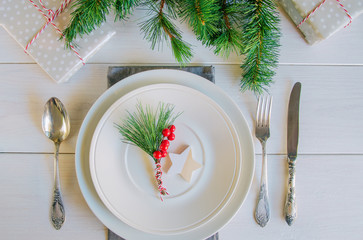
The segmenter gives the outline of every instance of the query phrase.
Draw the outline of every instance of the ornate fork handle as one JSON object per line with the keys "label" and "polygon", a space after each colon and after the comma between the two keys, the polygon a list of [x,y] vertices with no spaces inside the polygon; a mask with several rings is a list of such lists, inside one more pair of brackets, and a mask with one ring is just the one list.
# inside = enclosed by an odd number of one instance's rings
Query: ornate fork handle
{"label": "ornate fork handle", "polygon": [[288,163],[289,167],[289,175],[288,186],[288,190],[286,198],[285,207],[284,211],[285,219],[289,226],[291,226],[297,216],[296,194],[295,191],[295,160],[289,159]]}
{"label": "ornate fork handle", "polygon": [[270,209],[268,196],[267,177],[267,162],[266,145],[266,141],[261,141],[262,147],[262,168],[261,181],[260,188],[259,197],[255,212],[255,218],[257,223],[262,227],[266,225],[270,218]]}

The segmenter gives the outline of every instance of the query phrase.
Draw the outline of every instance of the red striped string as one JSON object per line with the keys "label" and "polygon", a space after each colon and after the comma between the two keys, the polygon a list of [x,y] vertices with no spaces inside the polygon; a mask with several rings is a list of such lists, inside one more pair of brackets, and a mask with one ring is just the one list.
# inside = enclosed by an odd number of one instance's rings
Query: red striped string
{"label": "red striped string", "polygon": [[[327,0],[323,0],[320,4],[317,5],[314,9],[310,11],[308,15],[297,25],[297,28],[300,28],[303,23],[310,18],[310,16],[314,14],[326,1]],[[352,17],[351,16],[347,10],[344,6],[340,1],[341,0],[336,0],[341,8],[342,8],[348,17],[350,21],[349,22],[345,27],[344,25],[344,28],[350,25],[352,21]]]}
{"label": "red striped string", "polygon": [[[162,176],[161,164],[160,161],[157,161],[155,171],[156,169],[156,173],[155,177],[157,181],[158,185],[158,189],[161,195],[168,195],[167,191],[166,193],[166,188],[162,186],[163,182],[161,178]],[[162,197],[160,195],[161,200],[163,201]]]}
{"label": "red striped string", "polygon": [[344,28],[350,25],[352,21],[352,17],[351,16],[347,10],[344,6],[340,1],[341,0],[336,0],[340,6],[345,12],[347,16],[348,16],[350,21],[349,22],[345,27],[344,25]]}
{"label": "red striped string", "polygon": [[[42,0],[39,0],[40,5],[42,9],[36,4],[32,0],[28,0],[43,16],[46,20],[46,22],[43,26],[34,36],[28,43],[25,48],[25,52],[28,53],[28,49],[33,42],[38,38],[48,25],[51,24],[58,33],[63,37],[64,37],[63,33],[62,32],[53,21],[60,14],[61,14],[71,1],[72,0],[64,0],[61,4],[59,8],[54,12],[53,10],[46,8],[44,4],[43,5]],[[84,66],[86,64],[85,63],[83,59],[80,55],[76,50],[73,45],[69,45],[72,50],[82,62]]]}

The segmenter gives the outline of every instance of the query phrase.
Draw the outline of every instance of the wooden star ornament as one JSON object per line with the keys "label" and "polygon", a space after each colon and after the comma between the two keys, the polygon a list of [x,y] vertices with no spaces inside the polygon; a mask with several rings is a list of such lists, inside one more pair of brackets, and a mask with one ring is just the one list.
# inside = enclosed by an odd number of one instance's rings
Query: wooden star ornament
{"label": "wooden star ornament", "polygon": [[188,146],[183,152],[179,154],[173,153],[168,153],[168,156],[164,165],[164,170],[168,175],[179,174],[185,181],[190,182],[192,177],[193,172],[198,169],[201,168],[202,165],[194,159],[192,154],[192,150],[190,146]]}

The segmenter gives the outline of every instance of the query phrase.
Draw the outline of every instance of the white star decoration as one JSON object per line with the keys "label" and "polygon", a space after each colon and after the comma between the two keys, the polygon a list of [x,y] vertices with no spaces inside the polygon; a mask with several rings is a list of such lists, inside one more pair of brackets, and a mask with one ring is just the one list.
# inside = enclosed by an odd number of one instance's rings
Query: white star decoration
{"label": "white star decoration", "polygon": [[191,147],[189,145],[183,152],[179,154],[173,153],[168,153],[168,157],[166,157],[164,166],[164,170],[168,175],[179,174],[180,174],[182,178],[188,182],[190,182],[192,177],[193,172],[201,167],[202,165],[193,159]]}

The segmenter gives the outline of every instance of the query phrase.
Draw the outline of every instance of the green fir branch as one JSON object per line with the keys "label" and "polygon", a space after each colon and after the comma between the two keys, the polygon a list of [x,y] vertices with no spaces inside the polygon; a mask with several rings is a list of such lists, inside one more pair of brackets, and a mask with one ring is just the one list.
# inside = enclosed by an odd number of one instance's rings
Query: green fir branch
{"label": "green fir branch", "polygon": [[174,105],[162,103],[159,104],[155,111],[150,105],[143,106],[139,101],[136,107],[136,111],[133,113],[128,112],[128,115],[121,125],[115,124],[116,127],[123,136],[123,141],[126,143],[132,144],[140,148],[144,151],[156,161],[156,160],[153,156],[154,151],[158,150],[162,140],[163,140],[162,130],[168,127],[173,124],[175,120],[181,113],[174,114]]}
{"label": "green fir branch", "polygon": [[81,37],[86,34],[90,34],[94,30],[98,28],[106,21],[106,17],[109,13],[112,6],[114,8],[115,16],[115,20],[126,20],[127,15],[131,14],[135,7],[140,4],[141,0],[77,0],[71,7],[72,10],[70,23],[67,27],[63,32],[63,38],[65,38],[66,43],[66,47],[70,47],[71,44],[73,44],[77,36]]}
{"label": "green fir branch", "polygon": [[63,36],[66,41],[66,46],[69,47],[74,41],[78,35],[81,36],[85,34],[90,34],[92,31],[101,26],[102,23],[106,21],[106,17],[109,13],[109,9],[112,4],[113,0],[77,0],[72,6],[72,10],[70,23],[68,27],[63,31]]}
{"label": "green fir branch", "polygon": [[[169,40],[171,46],[172,52],[176,60],[182,65],[190,61],[193,55],[192,54],[191,45],[188,43],[182,40],[181,32],[172,21],[176,19],[176,14],[174,10],[167,11],[167,9],[174,9],[175,3],[172,1],[163,0],[159,1],[155,1],[149,2],[150,12],[149,11],[150,18],[141,24],[141,29],[144,33],[144,37],[151,42],[151,48],[154,49],[157,44],[159,50],[162,43],[165,41]],[[172,6],[166,7],[168,3],[172,4]]]}
{"label": "green fir branch", "polygon": [[148,8],[147,19],[141,23],[141,30],[144,34],[144,38],[151,42],[151,49],[161,48],[164,43],[168,43],[177,62],[183,65],[191,61],[192,55],[191,45],[183,40],[181,31],[174,23],[179,17],[191,27],[197,38],[205,46],[213,49],[215,54],[228,58],[231,52],[245,55],[245,59],[241,66],[243,72],[241,82],[241,91],[250,90],[258,94],[267,89],[272,81],[278,61],[280,32],[279,25],[279,18],[277,13],[275,0],[145,0],[79,0],[73,3],[70,24],[64,31],[64,38],[68,47],[73,44],[77,36],[82,36],[90,33],[104,23],[112,7],[115,13],[115,21],[124,20],[132,13],[136,6],[144,6]]}
{"label": "green fir branch", "polygon": [[127,16],[131,14],[135,8],[141,4],[141,0],[114,0],[113,7],[114,7],[115,17],[115,21],[120,20],[126,20]]}
{"label": "green fir branch", "polygon": [[216,20],[218,25],[217,27],[218,31],[217,31],[207,39],[205,41],[206,45],[209,46],[214,47],[214,53],[223,57],[227,59],[232,51],[239,54],[242,47],[242,39],[240,26],[240,20],[242,16],[243,9],[240,1],[235,1],[219,0],[218,3],[220,7],[219,10],[219,16]]}
{"label": "green fir branch", "polygon": [[217,4],[217,0],[187,0],[183,1],[180,1],[178,7],[178,14],[180,18],[181,18],[183,22],[187,22],[192,28],[198,40],[202,41],[203,44],[206,44],[210,36],[214,35],[217,31],[216,19],[218,19],[219,15],[220,6]]}
{"label": "green fir branch", "polygon": [[242,52],[245,56],[244,62],[241,66],[243,71],[241,83],[241,91],[250,90],[259,95],[269,87],[273,77],[275,74],[275,69],[277,66],[279,54],[279,41],[280,37],[279,18],[276,9],[276,3],[272,0],[244,0],[245,8],[243,22],[244,30],[242,36],[243,47]]}

